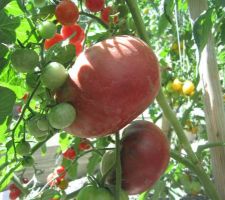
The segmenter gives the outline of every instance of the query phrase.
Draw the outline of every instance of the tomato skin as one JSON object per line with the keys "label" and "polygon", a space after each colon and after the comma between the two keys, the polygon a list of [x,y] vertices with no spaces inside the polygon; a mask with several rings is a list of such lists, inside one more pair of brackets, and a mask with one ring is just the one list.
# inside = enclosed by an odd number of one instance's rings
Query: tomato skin
{"label": "tomato skin", "polygon": [[20,196],[21,192],[18,188],[17,190],[10,191],[9,196],[10,200],[15,200]]}
{"label": "tomato skin", "polygon": [[54,35],[55,36],[49,39],[46,39],[44,43],[44,48],[47,50],[51,47],[55,45],[55,44],[60,42],[64,40],[63,39],[62,35],[61,35],[57,33]]}
{"label": "tomato skin", "polygon": [[41,80],[43,84],[43,85],[52,90],[53,90],[57,89],[63,85],[66,80],[68,76],[67,70],[64,67],[61,63],[55,62],[50,62],[43,70],[41,76]]}
{"label": "tomato skin", "polygon": [[63,179],[64,180],[61,180],[57,186],[62,190],[64,190],[68,188],[68,184],[69,185],[67,180]]}
{"label": "tomato skin", "polygon": [[183,85],[182,88],[182,92],[186,95],[193,95],[195,90],[195,87],[192,81],[186,80]]}
{"label": "tomato skin", "polygon": [[114,200],[114,198],[112,194],[107,189],[103,188],[99,188],[95,186],[89,186],[91,185],[87,186],[81,189],[79,193],[78,192],[77,200]]}
{"label": "tomato skin", "polygon": [[173,81],[172,85],[172,89],[175,91],[180,92],[182,91],[182,87],[183,83],[178,79],[177,78]]}
{"label": "tomato skin", "polygon": [[76,156],[76,153],[74,149],[72,148],[67,149],[64,153],[63,151],[63,157],[66,159],[70,160],[74,160]]}
{"label": "tomato skin", "polygon": [[64,179],[66,175],[66,171],[64,166],[59,166],[55,168],[54,173],[55,173],[57,178],[56,179],[58,184],[62,179]]}
{"label": "tomato skin", "polygon": [[23,168],[24,167],[29,167],[33,166],[34,162],[34,160],[32,156],[28,156],[24,157],[24,159],[22,161]]}
{"label": "tomato skin", "polygon": [[17,71],[25,73],[33,72],[36,66],[38,65],[39,61],[39,57],[37,53],[34,50],[30,49],[18,49],[14,51],[11,56],[11,62],[13,66]]}
{"label": "tomato skin", "polygon": [[[110,16],[112,13],[112,7],[109,6],[107,7],[103,9],[102,9],[101,13],[101,17],[102,21],[106,23],[107,24],[109,24],[110,20]],[[113,22],[114,24],[118,23],[118,16],[114,16],[113,18]]]}
{"label": "tomato skin", "polygon": [[29,133],[35,137],[40,137],[45,136],[49,133],[46,131],[42,131],[38,128],[37,123],[38,119],[39,121],[39,116],[35,115],[37,116],[32,117],[27,123],[27,128]]}
{"label": "tomato skin", "polygon": [[86,0],[85,3],[86,8],[90,11],[93,12],[97,12],[101,11],[104,7],[105,0]]}
{"label": "tomato skin", "polygon": [[145,191],[153,185],[160,177],[166,169],[169,161],[169,145],[167,139],[160,129],[155,125],[153,123],[142,120],[132,122],[132,124],[123,130],[124,137],[121,144],[122,147],[121,152],[122,178],[122,188],[129,194],[138,194]]}
{"label": "tomato skin", "polygon": [[62,26],[61,32],[61,36],[62,35],[64,40],[71,36],[72,34],[77,33],[70,39],[70,43],[71,43],[75,44],[80,43],[84,40],[85,36],[84,30],[82,29],[80,25],[76,24],[74,24],[72,25],[66,26]]}
{"label": "tomato skin", "polygon": [[86,139],[84,139],[79,143],[78,148],[80,151],[89,150],[91,147],[90,141]]}
{"label": "tomato skin", "polygon": [[58,104],[51,109],[49,115],[48,113],[48,118],[50,125],[54,128],[59,129],[63,129],[71,125],[75,119],[76,117],[76,112],[74,108],[71,104],[65,103],[61,103],[59,104]]}
{"label": "tomato skin", "polygon": [[79,15],[79,11],[76,5],[76,4],[69,0],[63,0],[56,6],[55,15],[57,20],[63,25],[71,25],[75,23],[78,19]]}

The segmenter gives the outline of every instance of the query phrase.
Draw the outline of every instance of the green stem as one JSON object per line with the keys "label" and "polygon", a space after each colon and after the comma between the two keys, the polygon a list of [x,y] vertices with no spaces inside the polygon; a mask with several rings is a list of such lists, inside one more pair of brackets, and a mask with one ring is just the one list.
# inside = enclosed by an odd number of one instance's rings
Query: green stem
{"label": "green stem", "polygon": [[215,142],[211,143],[207,143],[203,145],[198,146],[197,150],[197,154],[201,153],[202,151],[209,148],[218,147],[224,147],[225,145],[225,143],[223,142]]}
{"label": "green stem", "polygon": [[[176,116],[168,104],[162,91],[161,89],[158,94],[157,99],[158,103],[163,111],[165,116],[169,120],[175,131],[178,137],[180,142],[187,153],[192,163],[195,167],[195,171],[203,185],[208,196],[213,200],[218,200],[220,199],[217,192],[216,191],[215,186],[214,186],[205,172],[204,168],[201,165],[197,157],[193,151],[184,133],[183,128],[180,123]],[[143,39],[150,46],[149,38],[143,21],[139,10],[138,5],[136,0],[126,0],[126,2],[130,10],[136,26],[139,35],[141,39]]]}
{"label": "green stem", "polygon": [[120,151],[120,137],[119,133],[116,133],[116,185],[115,192],[116,190],[115,197],[118,200],[120,199],[121,187],[121,166]]}

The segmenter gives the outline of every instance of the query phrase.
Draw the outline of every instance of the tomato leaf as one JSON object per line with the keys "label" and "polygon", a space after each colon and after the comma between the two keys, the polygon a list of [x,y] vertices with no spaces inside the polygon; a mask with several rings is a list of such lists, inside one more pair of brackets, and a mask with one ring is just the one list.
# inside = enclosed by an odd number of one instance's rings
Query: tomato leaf
{"label": "tomato leaf", "polygon": [[91,158],[90,156],[87,168],[87,173],[89,174],[93,174],[96,169],[97,165],[100,163],[102,156],[95,152],[93,152]]}
{"label": "tomato leaf", "polygon": [[199,53],[201,53],[207,43],[210,32],[211,32],[212,24],[211,18],[213,9],[209,8],[206,12],[203,13],[195,20],[193,28],[194,39],[199,51]]}
{"label": "tomato leaf", "polygon": [[0,3],[0,11],[11,1],[9,0],[1,0]]}
{"label": "tomato leaf", "polygon": [[52,198],[56,195],[60,195],[59,192],[53,189],[49,189],[47,190],[46,190],[42,193],[41,198],[43,200],[48,200]]}
{"label": "tomato leaf", "polygon": [[[9,173],[11,174],[4,180],[5,176],[1,176],[0,183],[0,191],[3,191],[9,184],[13,176],[13,173]],[[0,172],[4,173],[2,174],[8,174],[8,172],[4,170]]]}
{"label": "tomato leaf", "polygon": [[70,166],[70,167],[67,172],[69,177],[72,179],[76,179],[77,178],[77,174],[78,164],[79,163],[75,162],[71,165]]}
{"label": "tomato leaf", "polygon": [[3,43],[10,44],[15,42],[16,40],[16,36],[15,29],[20,25],[20,21],[18,17],[8,16],[3,9],[1,12],[0,10],[0,20],[1,18],[0,25],[0,41]]}
{"label": "tomato leaf", "polygon": [[0,124],[1,124],[5,121],[6,117],[12,113],[13,107],[15,103],[16,97],[15,93],[11,90],[7,88],[3,87],[0,87]]}

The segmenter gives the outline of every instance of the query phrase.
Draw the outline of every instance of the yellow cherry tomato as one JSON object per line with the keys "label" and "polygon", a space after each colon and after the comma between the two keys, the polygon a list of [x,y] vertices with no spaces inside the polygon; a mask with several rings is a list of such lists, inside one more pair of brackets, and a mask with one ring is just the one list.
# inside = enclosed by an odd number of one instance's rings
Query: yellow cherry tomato
{"label": "yellow cherry tomato", "polygon": [[173,90],[178,92],[181,91],[182,91],[182,85],[183,85],[181,81],[179,79],[175,79],[172,84],[172,88]]}
{"label": "yellow cherry tomato", "polygon": [[187,80],[186,80],[183,85],[182,90],[182,92],[186,95],[193,95],[195,90],[195,86],[194,85],[191,81]]}

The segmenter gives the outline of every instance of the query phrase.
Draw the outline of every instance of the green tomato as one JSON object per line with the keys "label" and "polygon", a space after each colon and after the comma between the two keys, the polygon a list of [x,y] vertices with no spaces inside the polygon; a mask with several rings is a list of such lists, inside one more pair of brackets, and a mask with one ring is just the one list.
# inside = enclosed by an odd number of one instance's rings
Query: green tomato
{"label": "green tomato", "polygon": [[22,141],[20,142],[16,145],[16,151],[19,155],[24,156],[25,156],[29,155],[31,148],[30,144],[28,143],[30,142]]}
{"label": "green tomato", "polygon": [[40,118],[39,116],[35,116],[31,118],[27,123],[27,128],[30,134],[34,136],[35,137],[39,137],[47,135],[48,133],[47,131],[43,131],[38,128],[37,123],[37,122]]}
{"label": "green tomato", "polygon": [[46,2],[46,0],[33,0],[33,3],[35,7],[40,8],[45,6]]}
{"label": "green tomato", "polygon": [[46,117],[41,117],[41,118],[37,120],[37,127],[42,131],[48,131],[50,127],[50,125]]}
{"label": "green tomato", "polygon": [[55,106],[51,109],[49,115],[48,113],[48,118],[50,125],[54,128],[59,129],[63,129],[71,125],[75,119],[76,117],[76,112],[74,108],[71,104],[67,103],[61,103]]}
{"label": "green tomato", "polygon": [[38,65],[39,61],[39,57],[37,53],[33,50],[29,49],[18,49],[14,51],[11,56],[11,62],[13,66],[17,71],[26,73],[31,72],[33,72],[36,66]]}
{"label": "green tomato", "polygon": [[47,140],[45,139],[49,136],[47,135],[42,135],[44,136],[39,136],[37,137],[36,135],[35,139],[39,142],[43,142],[45,140]]}
{"label": "green tomato", "polygon": [[47,21],[45,21],[41,23],[38,27],[38,29],[42,38],[44,39],[48,39],[53,37],[55,35],[57,28],[55,24],[51,22]]}
{"label": "green tomato", "polygon": [[67,71],[62,64],[55,62],[51,62],[46,66],[42,72],[41,76],[41,80],[44,85],[48,88],[53,90],[58,88],[62,86],[65,82],[68,76],[68,75]]}
{"label": "green tomato", "polygon": [[100,164],[100,171],[103,177],[115,164],[116,160],[116,152],[112,150],[107,151],[103,156]]}
{"label": "green tomato", "polygon": [[91,185],[87,186],[83,188],[82,188],[77,197],[77,200],[114,200],[114,198],[110,191],[104,188],[99,188],[95,186],[89,186]]}
{"label": "green tomato", "polygon": [[34,160],[32,156],[25,156],[23,160],[22,159],[22,163],[23,167],[29,167],[33,166],[34,162]]}

